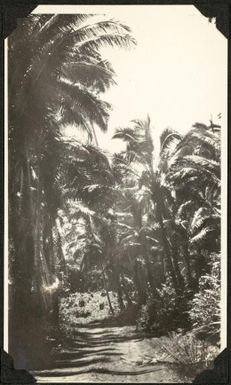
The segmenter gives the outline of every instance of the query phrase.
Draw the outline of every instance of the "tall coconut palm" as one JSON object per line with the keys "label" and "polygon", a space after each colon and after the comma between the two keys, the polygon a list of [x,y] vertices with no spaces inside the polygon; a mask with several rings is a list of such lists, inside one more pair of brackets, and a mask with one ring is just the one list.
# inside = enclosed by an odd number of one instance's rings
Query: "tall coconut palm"
{"label": "tall coconut palm", "polygon": [[176,229],[182,246],[184,250],[182,253],[186,259],[188,275],[188,282],[192,281],[192,265],[193,263],[197,269],[195,284],[198,285],[198,280],[202,272],[199,267],[203,259],[202,252],[205,248],[210,252],[219,250],[220,235],[220,140],[219,133],[213,131],[213,123],[210,127],[203,124],[196,123],[193,127],[182,139],[176,147],[171,162],[168,180],[173,191],[175,191],[174,218]]}
{"label": "tall coconut palm", "polygon": [[[155,208],[156,219],[159,224],[160,228],[161,242],[168,267],[171,273],[176,291],[180,289],[180,274],[177,262],[171,252],[171,246],[169,242],[166,226],[166,221],[168,218],[166,207],[166,199],[168,199],[170,195],[166,186],[165,170],[161,162],[154,161],[154,147],[150,129],[150,118],[148,117],[146,121],[137,120],[133,121],[135,127],[127,129],[118,129],[113,138],[121,138],[128,143],[126,153],[127,151],[127,158],[132,162],[138,163],[144,168],[139,183],[139,187],[144,186],[149,193],[150,198]],[[161,149],[161,150],[163,154],[163,149]]]}
{"label": "tall coconut palm", "polygon": [[[12,293],[12,306],[16,317],[11,317],[16,323],[11,327],[16,330],[18,323],[25,324],[34,302],[34,292],[38,296],[37,300],[38,307],[48,298],[41,293],[41,288],[45,282],[49,288],[53,280],[50,268],[52,256],[44,255],[44,247],[47,241],[52,246],[52,230],[58,205],[59,193],[56,184],[57,167],[60,161],[59,151],[54,150],[60,143],[59,133],[60,127],[70,123],[86,131],[90,138],[94,137],[94,123],[105,131],[107,127],[109,104],[100,99],[100,94],[112,84],[114,72],[109,62],[103,58],[99,51],[101,47],[107,45],[126,47],[134,43],[128,27],[112,20],[94,20],[91,15],[80,15],[32,15],[25,19],[19,21],[18,27],[8,39],[9,69],[9,144],[10,157],[9,168],[10,230],[10,237],[13,251],[11,271],[15,289]],[[23,345],[26,334],[21,337]],[[22,298],[28,298],[25,305]],[[22,314],[26,318],[21,323]],[[51,194],[57,198],[50,199]],[[17,349],[18,337],[15,344]]]}
{"label": "tall coconut palm", "polygon": [[[61,124],[72,123],[81,126],[92,135],[92,123],[98,124],[102,130],[106,130],[106,123],[108,116],[108,104],[102,101],[98,95],[110,86],[113,82],[114,73],[110,63],[102,58],[99,49],[106,44],[112,45],[127,46],[134,42],[129,33],[129,28],[112,20],[103,20],[95,22],[90,15],[32,15],[21,22],[19,26],[9,38],[9,68],[13,75],[10,79],[9,90],[11,113],[15,114],[16,121],[22,126],[20,131],[25,130],[27,135],[31,133],[37,128],[37,136],[44,128],[45,119],[57,119]],[[13,68],[17,61],[17,69]]]}

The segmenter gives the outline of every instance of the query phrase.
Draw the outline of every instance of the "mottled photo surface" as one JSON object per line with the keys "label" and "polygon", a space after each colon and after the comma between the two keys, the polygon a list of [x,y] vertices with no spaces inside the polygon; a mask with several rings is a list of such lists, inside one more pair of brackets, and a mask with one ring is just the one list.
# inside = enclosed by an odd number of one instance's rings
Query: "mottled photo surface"
{"label": "mottled photo surface", "polygon": [[5,41],[6,73],[5,95],[7,99],[6,140],[6,171],[5,190],[7,194],[5,209],[7,228],[5,232],[5,349],[13,359],[15,368],[27,370],[37,382],[92,383],[191,383],[200,372],[213,367],[214,358],[226,347],[226,274],[227,102],[227,40],[216,27],[216,19],[206,18],[193,6],[115,6],[39,6],[27,18],[18,19],[17,27]]}

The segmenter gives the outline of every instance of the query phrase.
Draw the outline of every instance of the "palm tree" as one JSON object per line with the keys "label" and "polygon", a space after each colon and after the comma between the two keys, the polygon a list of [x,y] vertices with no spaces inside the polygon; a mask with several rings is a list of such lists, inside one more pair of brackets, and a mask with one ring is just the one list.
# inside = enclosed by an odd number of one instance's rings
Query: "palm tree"
{"label": "palm tree", "polygon": [[[22,121],[26,134],[33,133],[30,126],[37,127],[37,138],[44,128],[45,119],[53,120],[62,124],[73,123],[82,127],[92,136],[92,124],[97,124],[102,130],[106,130],[109,105],[99,98],[99,93],[105,91],[110,85],[114,83],[113,78],[114,72],[109,62],[103,59],[99,51],[100,47],[106,44],[114,46],[128,46],[134,42],[132,38],[128,27],[112,20],[103,20],[95,22],[90,15],[32,15],[21,22],[19,26],[9,39],[9,68],[13,75],[10,79],[9,90],[11,113],[13,112],[18,123]],[[13,67],[17,61],[17,70]]]}
{"label": "palm tree", "polygon": [[[168,267],[176,290],[179,291],[180,287],[180,274],[177,261],[176,260],[176,256],[171,253],[171,247],[166,228],[166,221],[168,220],[168,216],[166,206],[166,199],[169,199],[169,192],[167,188],[165,175],[166,167],[163,166],[163,158],[167,161],[167,157],[161,157],[159,162],[156,161],[153,156],[154,147],[150,130],[150,119],[148,116],[146,121],[137,120],[133,121],[134,125],[134,128],[120,129],[117,130],[113,138],[121,138],[128,143],[126,152],[126,156],[129,161],[140,164],[140,167],[143,167],[143,171],[139,181],[139,187],[145,187],[145,195],[148,191],[149,198],[154,206],[155,214],[156,219],[160,227],[161,242]],[[160,155],[164,154],[163,145],[160,151]],[[164,143],[166,146],[167,142],[165,139]],[[147,259],[147,264],[149,267],[149,263]],[[149,273],[150,275],[150,268],[148,268]]]}
{"label": "palm tree", "polygon": [[[176,147],[169,172],[169,182],[172,188],[175,192],[174,220],[180,242],[183,246],[184,250],[183,254],[186,260],[188,276],[188,283],[192,286],[192,263],[195,258],[194,264],[197,269],[196,279],[193,280],[197,287],[199,278],[203,272],[199,268],[200,265],[206,267],[207,263],[202,263],[203,257],[201,252],[206,249],[210,252],[219,250],[220,230],[220,140],[218,131],[214,132],[213,125],[207,126],[203,124],[196,123],[193,127],[182,139]],[[197,257],[201,254],[201,263]]]}
{"label": "palm tree", "polygon": [[[219,195],[220,171],[219,156],[219,135],[209,127],[198,123],[184,136],[170,129],[166,129],[161,135],[159,153],[153,153],[154,147],[150,132],[150,121],[149,116],[146,121],[135,120],[133,128],[118,129],[113,138],[120,138],[126,141],[127,147],[125,154],[127,164],[126,169],[131,169],[139,165],[139,169],[143,169],[138,178],[139,194],[153,203],[154,220],[159,224],[160,232],[160,242],[163,248],[165,259],[173,281],[176,292],[181,293],[186,283],[180,265],[182,257],[187,269],[188,278],[188,286],[192,285],[192,273],[190,263],[189,245],[200,240],[213,230],[217,235],[219,231],[219,215],[216,211],[220,209],[215,202]],[[206,210],[207,214],[204,219],[207,227],[200,227],[201,232],[190,238],[185,237],[185,221],[180,222],[179,214],[182,210],[193,206],[195,211],[202,203],[208,206]],[[190,223],[190,234],[193,234],[193,228]],[[149,266],[148,259],[146,265]]]}
{"label": "palm tree", "polygon": [[[106,293],[110,310],[113,316],[114,314],[114,310],[111,302],[109,290],[109,281],[107,273],[108,263],[108,246],[104,240],[100,233],[101,228],[107,228],[106,218],[101,217],[100,212],[91,210],[82,202],[77,200],[69,199],[65,205],[65,213],[71,226],[63,237],[67,239],[70,238],[68,250],[72,249],[73,256],[79,260],[79,266],[80,276],[86,282],[86,276],[96,267],[101,270],[104,289]],[[81,230],[78,228],[81,222]],[[86,285],[83,286],[86,290]]]}
{"label": "palm tree", "polygon": [[[87,221],[85,235],[87,247],[83,256],[83,267],[90,267],[91,258],[94,266],[95,263],[95,257],[98,256],[98,266],[101,270],[108,301],[112,314],[114,314],[110,299],[109,291],[109,287],[114,287],[118,294],[118,300],[122,309],[124,307],[122,295],[120,272],[116,261],[117,257],[115,252],[117,244],[117,230],[114,224],[113,216],[110,211],[112,207],[114,198],[119,193],[115,190],[113,171],[111,168],[108,158],[99,148],[88,145],[82,145],[75,141],[69,141],[68,144],[71,148],[69,151],[69,156],[66,161],[63,181],[67,189],[64,188],[64,196],[69,198],[73,201],[72,206],[74,211],[73,215],[78,217],[80,210],[75,209],[75,202],[79,202],[82,208],[82,214]],[[76,157],[76,152],[72,150],[80,146],[82,150],[81,156]]]}
{"label": "palm tree", "polygon": [[[12,328],[16,330],[18,323],[26,324],[27,317],[35,303],[33,292],[38,296],[36,302],[39,310],[46,309],[47,295],[41,289],[44,285],[50,287],[53,281],[52,265],[56,261],[52,260],[52,236],[57,209],[60,203],[60,193],[56,178],[59,173],[60,155],[60,127],[70,123],[86,131],[91,139],[94,135],[94,123],[105,131],[107,127],[109,104],[100,99],[100,94],[112,84],[114,72],[109,62],[103,58],[99,51],[100,47],[106,44],[126,47],[134,43],[128,27],[112,20],[93,21],[92,15],[32,15],[20,21],[18,27],[8,39],[9,65],[9,143],[10,158],[9,163],[10,237],[13,253],[11,257],[12,263],[11,273],[15,288],[12,292],[12,306],[14,313]],[[46,241],[50,244],[49,254],[45,250]],[[27,304],[23,304],[21,298],[28,298]],[[21,339],[26,339],[26,333]],[[15,348],[18,342],[16,337]]]}

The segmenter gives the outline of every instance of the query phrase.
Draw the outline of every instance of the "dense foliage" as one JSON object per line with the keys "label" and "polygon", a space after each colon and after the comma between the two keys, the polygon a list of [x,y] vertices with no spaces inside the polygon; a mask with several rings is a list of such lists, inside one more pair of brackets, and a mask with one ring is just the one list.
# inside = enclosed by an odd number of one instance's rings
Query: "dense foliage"
{"label": "dense foliage", "polygon": [[71,159],[70,166],[73,174],[67,173],[73,190],[66,206],[60,213],[63,223],[62,234],[67,264],[73,287],[72,291],[84,292],[102,290],[106,291],[111,316],[115,313],[110,298],[110,291],[116,292],[122,316],[118,318],[118,322],[127,323],[136,321],[138,330],[148,330],[157,335],[164,335],[170,331],[193,329],[198,336],[205,338],[212,336],[211,341],[219,342],[220,318],[219,270],[220,266],[220,143],[219,126],[212,123],[208,126],[197,123],[184,136],[167,128],[160,137],[160,143],[153,141],[151,133],[150,118],[145,121],[136,120],[131,127],[117,130],[114,137],[124,140],[127,144],[126,150],[113,156],[102,152],[99,148],[88,147],[88,153],[82,154],[81,166],[73,168],[76,164],[75,156]]}
{"label": "dense foliage", "polygon": [[[100,54],[100,47],[107,44],[127,47],[135,43],[128,27],[112,20],[93,21],[91,15],[34,15],[21,21],[17,29],[9,39],[9,67],[11,75],[9,83],[9,177],[10,303],[10,351],[18,364],[27,367],[38,365],[38,358],[32,354],[43,340],[49,325],[55,325],[56,332],[62,322],[78,323],[81,318],[88,321],[110,316],[120,323],[136,323],[137,329],[150,331],[158,336],[180,329],[184,331],[194,330],[199,338],[211,336],[219,342],[220,232],[220,126],[210,122],[209,126],[197,122],[184,136],[168,128],[158,138],[151,126],[150,118],[132,121],[130,127],[118,128],[113,138],[126,142],[126,150],[110,155],[98,147],[95,126],[106,131],[110,106],[100,96],[113,82],[113,68]],[[63,137],[64,127],[72,124],[84,132],[82,141]]]}

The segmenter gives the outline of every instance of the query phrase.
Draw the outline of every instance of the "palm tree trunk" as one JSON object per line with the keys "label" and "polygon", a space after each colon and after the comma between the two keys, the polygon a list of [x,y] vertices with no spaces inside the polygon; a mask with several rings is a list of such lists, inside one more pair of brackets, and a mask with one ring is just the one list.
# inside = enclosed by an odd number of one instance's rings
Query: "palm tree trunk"
{"label": "palm tree trunk", "polygon": [[176,291],[176,293],[179,293],[179,288],[174,268],[170,252],[170,249],[163,221],[162,211],[163,203],[162,198],[160,190],[156,196],[157,196],[156,201],[154,197],[153,202],[156,203],[157,209],[157,219],[161,229],[161,233],[162,241],[166,258],[171,275],[174,287]]}
{"label": "palm tree trunk", "polygon": [[121,268],[121,274],[122,284],[122,288],[125,295],[125,297],[129,306],[132,305],[132,301],[129,295],[128,291],[126,287],[125,279],[123,270]]}
{"label": "palm tree trunk", "polygon": [[184,243],[182,246],[183,253],[184,259],[186,266],[187,275],[188,287],[191,288],[192,288],[193,284],[191,268],[190,261],[190,256],[187,243]]}
{"label": "palm tree trunk", "polygon": [[[61,271],[62,273],[66,273],[66,263],[65,258],[63,253],[62,244],[62,239],[60,234],[59,229],[57,229],[58,235],[58,261],[59,267]],[[60,271],[58,272],[59,274],[60,272]]]}
{"label": "palm tree trunk", "polygon": [[139,303],[142,304],[144,304],[146,301],[147,296],[143,286],[141,282],[140,283],[139,269],[139,265],[137,260],[136,259],[134,266],[134,282],[135,282],[138,294]]}
{"label": "palm tree trunk", "polygon": [[178,283],[178,285],[182,291],[184,288],[184,280],[180,271],[179,265],[178,262],[179,248],[178,250],[177,240],[174,234],[172,236],[171,247],[172,245],[172,257],[174,268],[175,270]]}
{"label": "palm tree trunk", "polygon": [[45,258],[50,272],[52,271],[52,255],[54,252],[53,243],[52,230],[52,226],[51,221],[49,216],[47,215],[45,218],[44,222],[43,231],[43,249]]}
{"label": "palm tree trunk", "polygon": [[111,301],[109,292],[107,282],[105,275],[104,267],[103,266],[102,261],[100,262],[101,266],[101,269],[103,278],[104,286],[106,293],[109,307],[112,314],[114,317],[114,309],[113,309]]}
{"label": "palm tree trunk", "polygon": [[23,168],[21,168],[20,171],[20,188],[19,205],[19,216],[23,215],[22,209],[23,201],[24,187],[25,189],[24,184],[24,175]]}
{"label": "palm tree trunk", "polygon": [[120,310],[124,310],[125,306],[123,300],[122,292],[122,288],[120,278],[120,274],[118,264],[116,267],[114,264],[113,268],[115,280],[117,291],[118,301],[120,309]]}
{"label": "palm tree trunk", "polygon": [[[13,284],[9,294],[11,298],[10,304],[9,323],[9,351],[15,361],[15,366],[19,365],[23,356],[27,362],[26,365],[30,365],[30,362],[33,361],[34,348],[33,341],[30,341],[30,337],[28,331],[32,329],[34,309],[34,305],[32,292],[33,264],[34,250],[32,217],[30,200],[31,188],[31,184],[27,169],[28,157],[25,147],[20,159],[13,159],[11,164],[9,176],[10,180],[10,186],[13,181],[14,186],[10,191],[9,200],[10,209],[9,216],[9,237],[12,244],[13,258],[9,262]],[[19,200],[19,206],[16,201],[16,194],[18,190],[16,174],[16,166],[20,168],[19,185],[20,193]],[[13,173],[14,177],[11,180]]]}
{"label": "palm tree trunk", "polygon": [[152,265],[151,265],[149,257],[147,253],[147,250],[144,250],[144,257],[146,269],[147,276],[149,285],[151,289],[154,289],[154,280],[152,274]]}
{"label": "palm tree trunk", "polygon": [[41,281],[40,261],[41,255],[41,192],[42,194],[41,188],[40,171],[38,166],[38,172],[37,193],[36,201],[35,218],[35,225],[34,234],[35,246],[34,265],[34,269],[36,288],[36,292],[39,296]]}
{"label": "palm tree trunk", "polygon": [[124,301],[123,303],[122,288],[120,282],[119,276],[118,278],[118,286],[117,291],[118,301],[120,309],[120,310],[124,310],[125,308]]}

